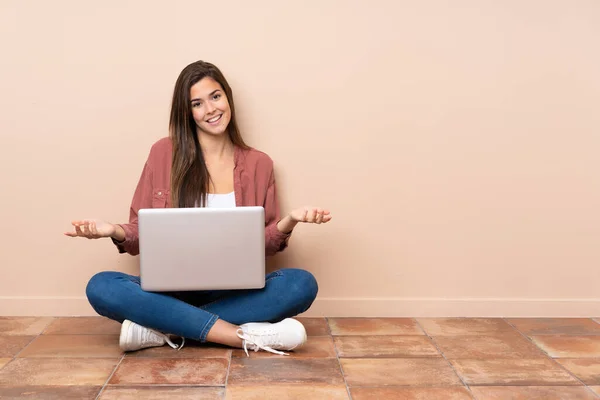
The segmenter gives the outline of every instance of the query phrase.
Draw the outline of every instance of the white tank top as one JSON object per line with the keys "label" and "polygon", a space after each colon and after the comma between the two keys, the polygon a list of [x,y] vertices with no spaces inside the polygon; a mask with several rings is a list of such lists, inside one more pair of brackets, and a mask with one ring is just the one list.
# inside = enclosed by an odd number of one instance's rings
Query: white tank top
{"label": "white tank top", "polygon": [[207,193],[207,203],[206,207],[213,208],[231,208],[236,207],[235,196],[235,191],[227,194],[217,194]]}

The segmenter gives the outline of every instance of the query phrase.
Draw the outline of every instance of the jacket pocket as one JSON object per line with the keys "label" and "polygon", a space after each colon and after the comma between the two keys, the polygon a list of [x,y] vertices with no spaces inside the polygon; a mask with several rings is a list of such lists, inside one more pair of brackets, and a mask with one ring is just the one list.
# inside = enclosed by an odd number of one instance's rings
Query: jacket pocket
{"label": "jacket pocket", "polygon": [[166,208],[169,196],[169,190],[165,189],[154,189],[153,191],[152,204],[152,208]]}

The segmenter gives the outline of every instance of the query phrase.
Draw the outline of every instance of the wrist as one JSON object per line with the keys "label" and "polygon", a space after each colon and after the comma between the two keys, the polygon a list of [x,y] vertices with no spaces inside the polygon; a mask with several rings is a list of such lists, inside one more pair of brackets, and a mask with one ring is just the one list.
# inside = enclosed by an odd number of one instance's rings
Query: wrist
{"label": "wrist", "polygon": [[118,242],[122,242],[126,239],[125,234],[123,228],[116,224],[113,224],[114,231],[110,237],[116,241]]}
{"label": "wrist", "polygon": [[278,222],[277,226],[278,230],[282,233],[287,234],[291,233],[294,228],[298,222],[298,221],[293,220],[295,219],[289,214],[286,216]]}

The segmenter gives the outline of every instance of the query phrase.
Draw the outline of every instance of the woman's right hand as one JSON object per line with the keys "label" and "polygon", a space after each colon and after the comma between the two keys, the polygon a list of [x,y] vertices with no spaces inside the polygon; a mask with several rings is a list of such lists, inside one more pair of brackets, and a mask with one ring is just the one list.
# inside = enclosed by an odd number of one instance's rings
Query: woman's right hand
{"label": "woman's right hand", "polygon": [[74,231],[69,232],[65,232],[65,236],[76,237],[82,237],[90,239],[95,239],[114,236],[116,229],[115,225],[102,221],[89,219],[85,220],[72,221],[71,223],[74,227]]}

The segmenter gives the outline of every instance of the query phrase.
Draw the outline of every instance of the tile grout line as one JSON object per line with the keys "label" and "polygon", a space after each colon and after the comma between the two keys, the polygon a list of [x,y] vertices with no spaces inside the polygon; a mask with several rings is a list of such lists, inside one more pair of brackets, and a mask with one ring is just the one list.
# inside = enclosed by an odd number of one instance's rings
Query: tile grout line
{"label": "tile grout line", "polygon": [[225,399],[228,385],[228,379],[230,374],[230,370],[233,356],[233,350],[230,350],[229,359],[228,361],[227,372],[225,380],[224,390],[222,399]]}
{"label": "tile grout line", "polygon": [[416,324],[431,341],[432,343],[443,358],[448,364],[452,370],[467,390],[473,399],[477,400],[475,396],[472,392],[470,387],[457,372],[452,363],[448,360],[435,341],[421,325],[416,318],[412,318]]}
{"label": "tile grout line", "polygon": [[20,350],[13,356],[11,361],[12,361],[16,360],[19,355],[34,341],[41,336],[41,333],[38,333],[40,334],[34,336],[31,340],[30,342],[29,342]]}
{"label": "tile grout line", "polygon": [[[0,367],[0,371],[1,370],[16,360],[19,354],[20,354],[35,340],[40,336],[41,336],[43,332],[51,323],[55,319],[53,316],[52,318],[44,328],[36,335],[30,335],[34,337],[14,355],[11,357],[6,357],[11,359],[4,366]],[[13,335],[16,336],[30,336],[28,335]]]}
{"label": "tile grout line", "polygon": [[340,371],[344,381],[344,384],[346,388],[349,400],[352,400],[352,397],[344,372],[339,356],[339,353],[336,345],[334,336],[332,335],[331,328],[329,324],[329,318],[325,316],[325,320],[329,334],[332,340],[334,349],[336,354],[336,360],[338,361],[338,365],[340,369]]}
{"label": "tile grout line", "polygon": [[52,317],[50,321],[48,323],[41,331],[39,334],[40,336],[44,334],[44,333],[52,323],[56,320],[58,320],[58,317]]}
{"label": "tile grout line", "polygon": [[599,397],[582,381],[561,364],[559,363],[542,348],[535,343],[530,337],[526,335],[522,332],[513,324],[506,318],[501,318],[514,329],[523,337],[544,354],[550,360],[556,365],[570,376],[576,380],[587,389],[588,392],[593,393],[591,394],[597,398]]}
{"label": "tile grout line", "polygon": [[95,399],[96,400],[98,400],[102,394],[106,387],[125,357],[126,354],[124,352],[119,361],[107,379],[105,383],[102,387]]}

